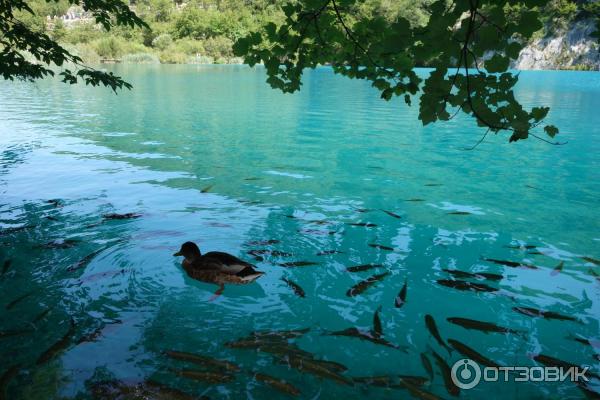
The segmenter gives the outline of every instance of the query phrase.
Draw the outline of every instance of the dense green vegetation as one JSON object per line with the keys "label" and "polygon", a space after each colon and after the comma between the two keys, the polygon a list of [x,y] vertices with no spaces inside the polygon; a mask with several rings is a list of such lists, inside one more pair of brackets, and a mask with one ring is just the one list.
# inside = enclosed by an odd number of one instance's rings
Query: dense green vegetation
{"label": "dense green vegetation", "polygon": [[[192,0],[188,2],[178,2],[171,0],[139,0],[131,3],[132,9],[148,24],[149,28],[116,27],[107,32],[104,28],[93,21],[75,21],[67,24],[58,18],[48,21],[46,16],[60,16],[66,13],[70,5],[66,0],[52,1],[36,0],[29,2],[36,15],[25,14],[25,22],[45,32],[89,63],[94,63],[102,59],[121,59],[126,62],[201,63],[216,63],[241,62],[240,58],[235,57],[232,50],[233,43],[250,32],[256,31],[270,22],[281,24],[285,17],[281,7],[287,2],[283,0]],[[424,26],[428,19],[428,8],[434,0],[365,0],[353,11],[357,18],[380,16],[391,22],[399,16],[406,18],[413,26]],[[598,2],[567,0],[552,0],[541,10],[545,28],[536,32],[538,36],[552,34],[564,29],[575,20],[592,15],[600,15],[600,6]]]}

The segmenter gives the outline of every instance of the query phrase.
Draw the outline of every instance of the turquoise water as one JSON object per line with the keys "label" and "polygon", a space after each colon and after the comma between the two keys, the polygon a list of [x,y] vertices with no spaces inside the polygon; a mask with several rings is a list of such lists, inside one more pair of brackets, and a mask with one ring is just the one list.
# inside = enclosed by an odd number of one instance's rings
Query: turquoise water
{"label": "turquoise water", "polygon": [[[286,380],[301,390],[301,398],[411,398],[408,390],[344,385],[278,364],[269,353],[225,347],[225,343],[259,330],[311,329],[294,343],[301,349],[349,367],[343,376],[406,375],[427,376],[419,354],[437,352],[450,366],[462,357],[456,350],[449,355],[425,329],[424,315],[433,315],[443,339],[454,338],[502,365],[535,366],[533,356],[540,353],[600,371],[599,348],[576,342],[570,335],[599,340],[600,294],[599,266],[581,257],[600,259],[600,75],[596,73],[554,72],[522,72],[517,94],[527,106],[551,105],[548,121],[560,127],[563,146],[552,146],[534,139],[508,145],[506,136],[490,136],[474,150],[466,152],[485,132],[463,117],[423,128],[417,118],[418,110],[399,101],[383,102],[367,83],[336,77],[327,67],[307,73],[302,92],[287,96],[267,87],[263,70],[229,66],[119,66],[114,68],[136,87],[116,96],[107,90],[64,85],[52,80],[35,83],[0,83],[0,260],[6,270],[1,277],[0,331],[23,331],[0,339],[0,372],[18,364],[21,370],[6,384],[10,399],[90,398],[89,385],[101,379],[117,379],[132,385],[148,378],[193,394],[218,398],[289,398],[241,371],[231,383],[212,385],[177,376],[172,370],[193,369],[193,364],[166,358],[162,351],[173,349],[224,359]],[[257,265],[266,275],[249,286],[228,286],[221,296],[211,301],[216,286],[188,279],[173,254],[187,239],[197,242],[203,251],[227,251]],[[460,393],[463,398],[581,398],[582,392],[572,383],[485,383]],[[465,279],[500,289],[492,293],[456,290],[436,282],[453,277],[442,269],[503,274],[502,281]],[[368,330],[379,305],[385,340],[407,348],[407,352],[353,338],[328,336],[324,333],[353,327]],[[522,335],[489,333],[465,329],[445,320],[449,317],[472,318],[528,332]],[[576,317],[581,323],[530,317],[512,310],[520,305]],[[347,289],[372,275],[387,271],[391,274],[358,296],[346,297]],[[434,362],[435,378],[422,389],[448,398],[440,370]],[[49,361],[35,364],[41,354],[65,336],[59,351]],[[292,256],[265,255],[259,262],[246,252],[254,249],[279,250]],[[498,265],[483,258],[515,261],[538,266],[536,270]],[[103,221],[103,213],[141,213],[141,218]],[[406,305],[395,309],[393,301],[407,280]],[[382,264],[381,268],[349,273],[346,267],[369,263]],[[297,296],[280,278],[290,279],[305,289],[305,298]],[[310,260],[318,265],[288,268],[277,264]],[[372,243],[393,247],[393,251],[370,247]],[[279,240],[271,245],[252,245],[265,240]],[[327,249],[342,253],[316,256]],[[363,222],[378,225],[373,227],[349,225]],[[563,261],[562,272],[552,272]]]}

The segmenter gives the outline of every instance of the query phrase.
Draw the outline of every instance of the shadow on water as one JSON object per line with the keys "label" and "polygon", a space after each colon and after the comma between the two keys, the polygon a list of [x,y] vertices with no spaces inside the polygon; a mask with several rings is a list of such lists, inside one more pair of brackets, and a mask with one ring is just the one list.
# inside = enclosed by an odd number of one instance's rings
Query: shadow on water
{"label": "shadow on water", "polygon": [[[257,74],[204,76],[205,90],[233,90],[228,78],[240,85],[239,103],[251,111],[242,118],[234,106],[230,119],[219,115],[232,97],[199,98],[189,95],[192,104],[185,107],[172,96],[160,97],[158,106],[147,103],[162,86],[151,69],[134,76],[140,90],[122,97],[140,102],[114,110],[114,97],[86,98],[83,92],[41,87],[45,95],[90,112],[89,120],[56,127],[52,109],[33,116],[25,112],[20,116],[41,129],[34,132],[21,125],[20,137],[7,135],[0,178],[4,198],[0,203],[0,284],[1,382],[12,398],[187,398],[184,393],[215,398],[261,398],[295,390],[268,380],[263,374],[285,380],[308,398],[374,396],[387,399],[429,392],[448,397],[439,363],[451,365],[465,356],[458,348],[449,353],[426,326],[426,315],[433,317],[443,344],[461,342],[499,365],[541,365],[532,358],[539,353],[577,364],[598,366],[599,269],[590,244],[593,218],[562,225],[567,216],[545,222],[548,211],[533,208],[526,214],[509,200],[518,193],[529,206],[555,188],[559,198],[550,200],[550,211],[565,205],[570,186],[561,181],[540,189],[512,188],[504,193],[489,180],[511,181],[516,175],[497,176],[485,171],[479,182],[453,168],[466,160],[449,161],[447,148],[431,149],[427,129],[411,139],[403,156],[389,149],[403,148],[404,138],[388,134],[396,123],[410,129],[409,116],[395,117],[388,105],[370,104],[368,88],[350,97],[352,90],[332,80],[331,96],[353,99],[336,107],[315,95],[318,86],[332,78],[320,70],[310,75],[305,96],[284,97],[265,91],[260,99],[249,93],[263,78]],[[266,275],[249,286],[228,286],[221,296],[210,302],[216,287],[187,278],[172,254],[183,241],[194,240],[203,251],[227,251],[257,265]],[[581,391],[570,383],[484,383],[462,394],[469,397],[580,397]],[[230,343],[251,336],[253,332],[300,330],[310,329],[294,338],[261,340],[248,348]],[[226,360],[240,367],[235,372],[180,356],[168,356],[169,350]],[[490,322],[515,333],[487,333],[452,322],[448,318]],[[358,108],[372,111],[359,111],[353,130],[331,116]],[[177,85],[189,78],[189,70],[174,70],[169,84],[192,91],[193,87]],[[530,172],[536,184],[545,176],[543,158]],[[114,213],[138,213],[140,218],[110,220],[102,216]],[[578,200],[586,207],[596,191],[585,187]],[[489,152],[473,154],[470,167],[480,167]],[[271,101],[278,101],[277,110],[285,116],[274,122]],[[322,128],[341,130],[345,135],[325,137]],[[433,381],[422,359],[422,352],[433,365]],[[150,110],[167,109],[171,122]],[[574,226],[574,240],[558,226]],[[19,122],[13,119],[0,126],[4,132]],[[360,380],[349,386],[352,377],[384,377]],[[394,305],[407,284],[401,307]],[[490,160],[492,170],[507,164]],[[302,296],[286,280],[302,288]],[[44,110],[43,101],[31,108]],[[359,157],[366,148],[371,158]],[[573,204],[576,216],[583,211]],[[249,137],[238,136],[246,128]]]}

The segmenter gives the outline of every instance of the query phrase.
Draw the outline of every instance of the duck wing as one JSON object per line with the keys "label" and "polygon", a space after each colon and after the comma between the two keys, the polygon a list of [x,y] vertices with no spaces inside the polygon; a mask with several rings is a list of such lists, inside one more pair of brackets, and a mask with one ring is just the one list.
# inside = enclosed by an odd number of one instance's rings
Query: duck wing
{"label": "duck wing", "polygon": [[217,269],[224,273],[235,275],[243,272],[247,273],[251,271],[254,272],[255,266],[227,253],[214,251],[216,252],[208,252],[202,256],[202,264],[209,266],[213,269]]}

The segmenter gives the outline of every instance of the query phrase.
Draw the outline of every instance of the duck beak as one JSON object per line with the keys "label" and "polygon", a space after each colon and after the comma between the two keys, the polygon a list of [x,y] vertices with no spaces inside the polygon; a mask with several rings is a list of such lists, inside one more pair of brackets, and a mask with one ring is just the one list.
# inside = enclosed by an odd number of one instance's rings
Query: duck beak
{"label": "duck beak", "polygon": [[178,256],[182,256],[181,251],[179,251],[175,253],[172,255],[177,257]]}

